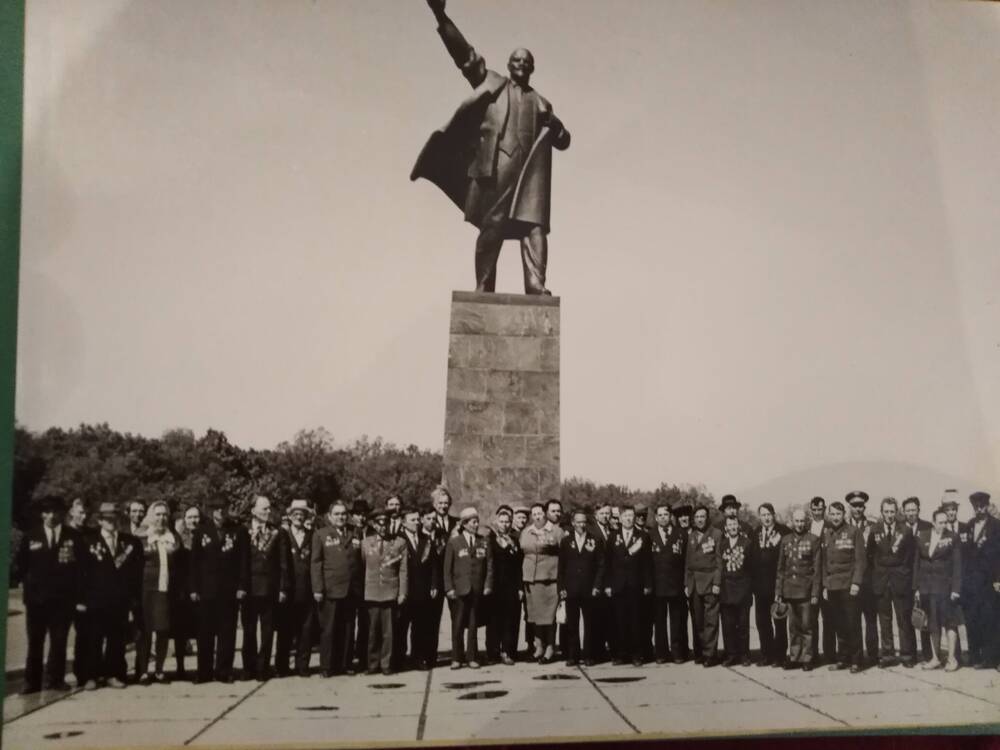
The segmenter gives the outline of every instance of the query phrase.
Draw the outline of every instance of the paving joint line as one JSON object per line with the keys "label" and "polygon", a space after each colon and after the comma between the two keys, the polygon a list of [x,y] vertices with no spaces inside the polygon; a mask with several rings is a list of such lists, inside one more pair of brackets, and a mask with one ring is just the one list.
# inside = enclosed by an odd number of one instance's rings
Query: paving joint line
{"label": "paving joint line", "polygon": [[926,679],[923,679],[918,675],[907,672],[899,672],[904,676],[911,680],[940,689],[947,690],[962,695],[962,696],[975,699],[994,707],[1000,706],[1000,704],[953,687],[942,685]]}
{"label": "paving joint line", "polygon": [[731,667],[725,667],[729,671],[742,677],[792,702],[838,723],[846,727],[852,727],[849,723],[823,711],[807,703],[789,695],[778,689],[747,675],[737,671]]}
{"label": "paving joint line", "polygon": [[425,685],[424,695],[422,703],[421,710],[418,720],[416,739],[418,741],[423,740],[425,730],[427,715],[427,709],[429,701],[430,687],[434,668],[433,666],[429,669]]}
{"label": "paving joint line", "polygon": [[50,701],[44,702],[37,706],[28,710],[12,719],[3,721],[1,726],[6,726],[34,713],[57,703],[83,691],[82,688],[74,688],[74,689]]}
{"label": "paving joint line", "polygon": [[626,725],[632,729],[634,733],[641,734],[641,730],[639,730],[611,700],[597,684],[583,667],[578,666],[577,668],[592,686]]}
{"label": "paving joint line", "polygon": [[268,681],[263,681],[256,686],[201,729],[194,735],[183,743],[184,746],[189,745],[213,727],[235,709],[248,699],[259,690],[266,685]]}

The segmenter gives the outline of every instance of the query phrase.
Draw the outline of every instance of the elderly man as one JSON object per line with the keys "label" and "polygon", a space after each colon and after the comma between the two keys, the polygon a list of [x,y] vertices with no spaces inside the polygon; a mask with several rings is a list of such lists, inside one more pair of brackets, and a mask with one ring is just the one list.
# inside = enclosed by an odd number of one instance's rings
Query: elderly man
{"label": "elderly man", "polygon": [[[572,529],[560,540],[557,582],[560,600],[565,602],[566,614],[564,653],[567,667],[575,666],[582,660],[587,667],[594,663],[594,649],[593,604],[603,587],[605,552],[604,544],[587,529],[587,516],[585,510],[577,509],[572,514]],[[584,644],[581,652],[579,626],[582,615],[584,629]]]}
{"label": "elderly man", "polygon": [[839,653],[837,663],[830,665],[831,670],[850,669],[852,674],[862,671],[863,659],[861,640],[861,615],[859,597],[864,580],[867,561],[864,537],[860,528],[844,523],[845,507],[840,501],[830,504],[829,523],[823,541],[823,596],[830,603],[838,639],[844,649]]}
{"label": "elderly man", "polygon": [[866,566],[864,578],[858,598],[858,603],[863,617],[864,629],[865,663],[870,666],[877,663],[879,656],[878,613],[878,601],[873,589],[872,577],[874,566],[869,545],[874,525],[866,516],[866,505],[869,499],[868,494],[862,491],[854,491],[847,494],[844,500],[850,504],[849,524],[857,527],[862,533],[862,537],[866,546]]}
{"label": "elderly man", "polygon": [[487,69],[485,62],[445,13],[445,0],[428,0],[446,49],[475,91],[460,107],[447,126],[432,135],[411,172],[412,181],[422,176],[440,187],[454,203],[464,209],[465,219],[480,229],[475,252],[476,292],[494,292],[498,256],[504,239],[520,239],[525,294],[550,294],[545,288],[552,149],[564,150],[570,145],[570,134],[553,112],[551,104],[528,84],[535,67],[533,53],[520,47],[512,52],[508,61],[509,78]]}
{"label": "elderly man", "polygon": [[722,556],[722,533],[719,529],[708,525],[708,508],[702,504],[693,513],[693,525],[689,535],[686,557],[685,593],[690,604],[694,626],[694,643],[695,661],[707,667],[714,667],[716,663],[720,609],[720,599],[723,561]]}
{"label": "elderly man", "polygon": [[[837,645],[835,621],[835,617],[827,600],[821,597],[818,606],[811,608],[812,623],[811,627],[812,633],[812,663],[817,666],[820,662],[820,641],[822,641],[822,657],[831,664],[837,661]],[[807,527],[808,531],[822,541],[825,535],[827,525],[826,516],[826,502],[823,497],[815,496],[810,500]],[[822,619],[822,635],[820,628],[820,619]]]}
{"label": "elderly man", "polygon": [[[791,532],[789,528],[777,522],[774,506],[767,501],[758,506],[759,527],[752,536],[751,564],[750,568],[754,600],[755,619],[760,643],[760,666],[781,664],[785,659],[788,645],[787,638],[787,620],[771,617],[771,606],[776,596],[777,569],[782,539]],[[804,525],[806,512],[802,511]]]}
{"label": "elderly man", "polygon": [[[274,637],[275,611],[277,606],[287,600],[291,587],[288,553],[284,537],[280,530],[271,523],[271,504],[269,498],[259,495],[253,498],[251,509],[251,522],[248,528],[250,567],[247,596],[243,599],[241,617],[243,635],[242,654],[244,679],[267,680],[270,675],[271,654]],[[260,640],[258,645],[258,623],[260,627]]]}
{"label": "elderly man", "polygon": [[655,527],[650,531],[653,592],[653,620],[655,639],[655,659],[658,664],[666,663],[669,655],[677,663],[682,663],[686,657],[687,643],[686,631],[687,601],[684,592],[686,555],[688,535],[674,523],[670,507],[661,502],[655,509]]}
{"label": "elderly man", "polygon": [[966,614],[969,640],[969,658],[971,665],[978,669],[991,669],[996,667],[1000,656],[1000,630],[997,620],[1000,615],[1000,599],[994,588],[994,569],[1000,559],[1000,521],[989,514],[990,496],[987,492],[974,492],[969,497],[973,512],[973,519],[966,524],[967,537],[962,550],[962,584],[961,599]]}
{"label": "elderly man", "polygon": [[[607,660],[615,652],[614,641],[615,635],[614,612],[610,599],[603,595],[603,589],[594,600],[592,606],[592,620],[594,631],[594,651],[593,658],[595,662],[601,662]],[[591,532],[602,544],[607,551],[615,530],[611,523],[611,504],[605,501],[600,501],[595,508]]]}
{"label": "elderly man", "polygon": [[806,672],[814,668],[814,653],[810,645],[814,634],[812,610],[818,605],[821,587],[821,540],[809,531],[805,512],[802,508],[794,510],[792,518],[792,531],[784,536],[780,543],[775,585],[775,602],[788,605],[790,649],[783,666],[787,669],[801,668]]}
{"label": "elderly man", "polygon": [[295,650],[295,670],[299,676],[308,676],[316,619],[316,606],[312,595],[311,574],[312,532],[306,528],[306,519],[313,517],[313,511],[306,499],[294,499],[288,507],[289,529],[282,532],[285,536],[283,541],[290,560],[289,576],[291,589],[285,602],[279,606],[278,629],[276,653],[276,672],[279,677],[288,675],[291,649]]}
{"label": "elderly man", "polygon": [[44,643],[48,636],[49,652],[45,672],[48,689],[64,691],[70,689],[65,680],[67,638],[74,611],[85,608],[82,598],[82,587],[84,543],[82,537],[63,523],[65,504],[62,496],[46,495],[36,503],[40,511],[41,525],[24,534],[17,552],[16,567],[23,575],[28,647],[22,694],[37,693],[42,687]]}
{"label": "elderly man", "polygon": [[643,666],[640,610],[642,597],[652,594],[652,578],[649,537],[635,527],[635,510],[629,506],[623,506],[620,511],[621,526],[615,533],[607,553],[605,576],[605,594],[610,597],[614,607],[616,619],[616,645],[618,649],[613,663],[621,665],[631,661],[634,666]]}
{"label": "elderly man", "polygon": [[[946,489],[943,494],[940,506],[946,513],[945,528],[957,535],[960,544],[964,545],[968,543],[968,526],[958,520],[959,501],[957,489]],[[957,625],[957,632],[959,661],[962,666],[971,666],[969,641],[964,602],[955,602],[953,608]]]}
{"label": "elderly man", "polygon": [[195,604],[198,622],[197,683],[215,680],[232,684],[238,614],[241,603],[249,587],[249,536],[246,528],[239,520],[236,509],[219,496],[212,496],[204,502],[204,520],[192,536],[189,578],[189,595]]}
{"label": "elderly man", "polygon": [[452,612],[452,669],[459,669],[468,661],[468,667],[479,669],[477,638],[477,610],[481,597],[491,595],[493,584],[493,564],[489,540],[478,534],[479,516],[475,508],[469,507],[460,512],[459,529],[449,540],[445,549],[443,577],[446,596],[455,603]]}
{"label": "elderly man", "polygon": [[367,675],[377,674],[380,667],[383,675],[392,675],[393,663],[394,629],[398,618],[399,607],[405,603],[408,579],[408,568],[407,542],[403,539],[391,536],[389,529],[390,521],[388,509],[384,507],[376,507],[370,516],[370,521],[376,534],[362,541],[362,558],[364,566],[364,596],[369,622],[367,666]]}
{"label": "elderly man", "polygon": [[314,599],[319,606],[320,628],[320,668],[324,678],[341,674],[353,674],[351,663],[351,649],[356,609],[364,594],[364,566],[361,554],[361,537],[347,526],[347,507],[342,501],[335,501],[330,505],[327,515],[327,525],[315,532],[312,538],[311,563],[311,582]]}
{"label": "elderly man", "polygon": [[119,530],[119,511],[115,503],[105,502],[100,504],[97,515],[100,531],[87,540],[83,578],[84,584],[83,600],[91,617],[91,646],[88,661],[93,670],[92,677],[83,687],[89,690],[95,689],[99,680],[114,688],[124,688],[126,672],[125,650],[129,612],[136,610],[142,583],[143,560],[141,544],[137,537]]}
{"label": "elderly man", "polygon": [[402,524],[399,538],[406,543],[407,560],[406,595],[404,602],[399,606],[399,616],[394,628],[395,640],[393,661],[395,670],[404,668],[407,661],[407,644],[410,643],[409,653],[413,666],[420,669],[429,669],[431,657],[427,655],[425,646],[429,621],[433,614],[431,604],[442,592],[434,551],[433,524],[430,525],[431,534],[425,534],[421,529],[421,513],[419,509],[407,507],[400,512]]}
{"label": "elderly man", "polygon": [[737,518],[739,531],[749,537],[753,532],[753,527],[738,517],[741,504],[735,496],[731,494],[723,495],[719,508],[722,514],[715,521],[713,525],[721,531],[724,531],[727,518]]}
{"label": "elderly man", "polygon": [[894,665],[896,656],[893,632],[893,609],[899,634],[899,655],[902,666],[913,668],[916,658],[916,645],[911,621],[912,607],[912,572],[914,561],[915,540],[906,524],[898,516],[898,506],[895,498],[887,497],[882,500],[881,507],[882,520],[874,526],[868,540],[868,554],[872,569],[871,579],[873,592],[877,599],[881,636],[881,647],[879,655],[879,666],[885,668]]}

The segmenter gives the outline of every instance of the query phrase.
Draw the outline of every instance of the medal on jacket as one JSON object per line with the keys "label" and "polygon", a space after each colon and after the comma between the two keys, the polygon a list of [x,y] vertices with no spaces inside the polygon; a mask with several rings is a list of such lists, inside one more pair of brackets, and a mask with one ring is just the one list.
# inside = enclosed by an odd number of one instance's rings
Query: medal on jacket
{"label": "medal on jacket", "polygon": [[73,545],[68,540],[61,543],[59,547],[58,558],[58,562],[64,564],[70,563],[74,561]]}
{"label": "medal on jacket", "polygon": [[633,555],[637,553],[641,549],[642,545],[642,539],[641,537],[634,540],[628,549],[628,554]]}
{"label": "medal on jacket", "polygon": [[134,547],[129,543],[121,554],[114,558],[114,562],[116,569],[121,567],[127,559]]}

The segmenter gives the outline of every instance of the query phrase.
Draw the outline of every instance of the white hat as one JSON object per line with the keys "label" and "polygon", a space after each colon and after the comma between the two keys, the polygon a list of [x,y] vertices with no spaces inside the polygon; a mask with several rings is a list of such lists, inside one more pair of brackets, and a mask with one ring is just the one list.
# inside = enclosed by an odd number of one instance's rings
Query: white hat
{"label": "white hat", "polygon": [[460,521],[463,522],[474,517],[478,517],[478,512],[476,508],[471,506],[464,509],[460,512]]}
{"label": "white hat", "polygon": [[288,515],[295,511],[302,511],[309,515],[313,515],[314,512],[305,499],[294,499],[288,507],[287,512]]}

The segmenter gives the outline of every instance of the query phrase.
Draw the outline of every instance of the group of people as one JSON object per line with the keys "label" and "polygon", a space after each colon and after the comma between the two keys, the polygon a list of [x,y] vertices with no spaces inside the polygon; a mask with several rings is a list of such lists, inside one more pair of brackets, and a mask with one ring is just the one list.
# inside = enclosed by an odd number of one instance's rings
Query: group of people
{"label": "group of people", "polygon": [[[918,663],[918,638],[924,668],[995,668],[1000,658],[1000,521],[989,514],[989,494],[972,493],[973,520],[957,522],[958,501],[950,490],[929,522],[920,518],[918,498],[881,500],[877,522],[866,517],[867,493],[853,492],[828,507],[819,496],[791,515],[791,529],[779,523],[771,503],[760,504],[755,528],[739,518],[740,502],[730,494],[721,499],[721,517],[712,524],[710,507],[683,503],[646,508],[599,505],[591,512],[576,508],[565,518],[560,501],[496,509],[490,529],[481,529],[479,511],[468,506],[455,518],[447,489],[438,486],[427,504],[408,508],[395,496],[371,510],[363,501],[331,503],[320,518],[307,500],[292,500],[281,522],[274,524],[270,499],[253,498],[248,524],[221,499],[182,509],[175,521],[166,502],[130,503],[124,515],[113,503],[100,503],[93,528],[83,503],[49,495],[38,500],[42,522],[23,536],[15,564],[23,579],[28,648],[23,692],[70,689],[65,680],[68,632],[76,629],[72,671],[84,689],[167,682],[165,663],[171,639],[177,664],[175,679],[189,677],[184,663],[193,639],[197,644],[193,681],[233,681],[238,619],[242,629],[242,679],[308,674],[314,649],[322,676],[431,668],[437,663],[439,630],[445,601],[451,614],[451,668],[516,663],[523,619],[528,658],[547,664],[562,657],[568,666],[696,660],[704,666],[750,664],[749,621],[752,604],[760,640],[759,664],[811,670],[824,659],[836,670]],[[136,644],[131,680],[126,658],[128,642]],[[50,644],[42,680],[45,638]],[[719,648],[720,620],[725,652]]]}

